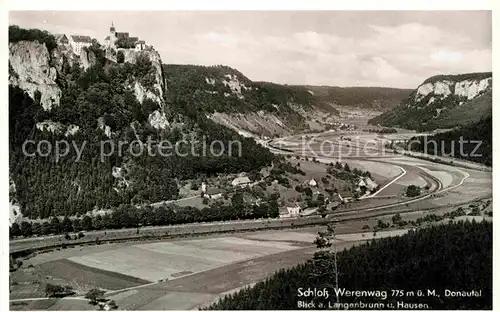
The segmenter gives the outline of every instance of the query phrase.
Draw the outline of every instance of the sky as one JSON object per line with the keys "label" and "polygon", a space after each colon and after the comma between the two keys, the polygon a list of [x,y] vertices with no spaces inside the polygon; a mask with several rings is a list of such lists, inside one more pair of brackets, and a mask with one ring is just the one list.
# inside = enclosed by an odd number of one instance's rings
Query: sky
{"label": "sky", "polygon": [[109,34],[109,28],[112,20],[117,31],[129,32],[131,36],[138,36],[159,51],[163,63],[172,64],[227,65],[237,69],[252,80],[289,84],[349,86],[376,86],[414,89],[428,77],[439,74],[454,74],[492,70],[492,20],[491,11],[153,11],[10,11],[9,24],[27,28],[45,29],[53,33],[88,35],[101,41]]}

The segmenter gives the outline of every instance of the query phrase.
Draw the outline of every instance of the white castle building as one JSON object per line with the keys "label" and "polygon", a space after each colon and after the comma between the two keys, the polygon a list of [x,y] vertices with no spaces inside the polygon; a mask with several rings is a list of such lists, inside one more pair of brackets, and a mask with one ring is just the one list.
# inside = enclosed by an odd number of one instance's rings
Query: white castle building
{"label": "white castle building", "polygon": [[144,40],[141,40],[137,37],[130,37],[129,32],[117,32],[112,22],[109,30],[110,34],[104,38],[104,44],[108,49],[108,47],[113,48],[121,48],[117,44],[118,40],[121,40],[121,42],[126,42],[126,44],[131,45],[127,48],[131,49],[135,49],[137,51],[143,50],[146,48],[146,44]]}
{"label": "white castle building", "polygon": [[76,35],[70,35],[69,38],[69,44],[75,54],[80,55],[83,47],[88,47],[92,45],[92,40],[90,36]]}

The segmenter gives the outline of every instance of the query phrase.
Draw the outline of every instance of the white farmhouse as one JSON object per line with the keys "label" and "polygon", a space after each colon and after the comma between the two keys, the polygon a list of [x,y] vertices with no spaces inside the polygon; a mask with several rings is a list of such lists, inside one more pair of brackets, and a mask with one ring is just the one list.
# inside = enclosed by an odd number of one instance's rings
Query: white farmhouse
{"label": "white farmhouse", "polygon": [[365,182],[367,187],[370,191],[376,188],[377,186],[378,188],[378,184],[370,178],[368,176],[366,179],[365,177]]}
{"label": "white farmhouse", "polygon": [[359,192],[363,186],[364,187],[365,187],[367,191],[371,191],[377,187],[378,185],[378,184],[368,177],[364,177],[366,178],[360,178],[357,185],[358,186],[356,190]]}
{"label": "white farmhouse", "polygon": [[206,198],[213,199],[217,199],[221,198],[223,194],[222,195],[222,190],[217,188],[210,188],[204,193],[204,197]]}
{"label": "white farmhouse", "polygon": [[308,186],[316,187],[317,185],[317,184],[316,180],[312,179],[311,179],[308,184],[310,185]]}
{"label": "white farmhouse", "polygon": [[299,216],[301,212],[301,208],[297,206],[293,207],[287,207],[288,214],[292,217],[297,216]]}
{"label": "white farmhouse", "polygon": [[288,213],[280,214],[281,219],[282,218],[296,217],[301,215],[302,209],[300,206],[301,205],[296,204],[295,206],[290,207],[286,207]]}
{"label": "white farmhouse", "polygon": [[252,182],[250,180],[249,178],[245,176],[246,177],[238,177],[236,178],[231,182],[232,186],[236,186],[245,187]]}

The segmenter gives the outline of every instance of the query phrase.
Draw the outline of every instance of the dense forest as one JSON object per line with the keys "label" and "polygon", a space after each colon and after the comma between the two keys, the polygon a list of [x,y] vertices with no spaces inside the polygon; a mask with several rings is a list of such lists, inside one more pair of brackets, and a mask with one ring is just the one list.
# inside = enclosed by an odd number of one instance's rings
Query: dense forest
{"label": "dense forest", "polygon": [[278,199],[274,197],[262,202],[258,205],[245,203],[242,194],[237,192],[231,196],[231,203],[225,204],[220,201],[215,202],[208,207],[200,209],[193,207],[180,207],[173,204],[164,204],[155,207],[147,205],[138,210],[134,205],[121,205],[109,213],[93,216],[85,215],[81,218],[71,218],[65,217],[61,220],[55,217],[43,222],[30,222],[24,221],[20,224],[14,223],[10,228],[10,238],[25,237],[55,234],[68,234],[73,232],[140,227],[145,226],[153,226],[172,225],[199,222],[206,222],[266,218],[275,218],[279,216]]}
{"label": "dense forest", "polygon": [[[492,309],[492,224],[484,221],[480,223],[462,222],[438,225],[412,231],[403,236],[379,239],[337,253],[338,289],[354,291],[374,291],[370,293],[359,293],[352,296],[339,295],[340,309],[352,308],[357,309],[434,309],[439,310],[482,309],[487,310]],[[290,269],[282,269],[266,280],[258,283],[254,286],[226,296],[208,308],[214,310],[298,310],[298,301],[314,302],[315,306],[309,309],[331,309],[336,302],[335,287],[335,262],[331,248],[323,248],[309,261]],[[318,296],[300,297],[299,289],[326,290],[330,293],[328,299]],[[446,290],[457,291],[481,291],[481,296],[446,296]],[[408,306],[399,305],[404,302]]]}
{"label": "dense forest", "polygon": [[[156,102],[147,99],[139,103],[130,87],[136,80],[147,87],[154,81],[155,70],[147,55],[139,55],[135,63],[117,64],[107,59],[98,43],[94,42],[87,50],[95,55],[96,64],[84,71],[77,62],[72,65],[64,58],[57,80],[62,92],[61,105],[45,112],[40,104],[40,94],[36,93],[33,99],[17,87],[9,86],[9,159],[10,177],[16,188],[12,200],[19,204],[24,217],[39,218],[81,214],[94,209],[112,209],[124,204],[162,201],[178,197],[178,183],[184,179],[212,176],[218,173],[249,171],[269,165],[274,158],[273,154],[250,138],[243,138],[233,131],[211,121],[200,111],[179,109],[183,107],[194,107],[190,101],[178,103],[181,99],[177,97],[163,99],[173,105],[162,108]],[[68,153],[65,157],[55,158],[53,153],[45,157],[29,157],[23,151],[23,144],[27,139],[38,143],[45,139],[54,147],[61,139],[70,142]],[[136,154],[141,145],[130,145],[135,139],[145,143],[149,138],[157,142],[166,140],[175,143],[185,138],[188,143],[180,145],[179,154],[188,153],[186,157],[173,155],[165,158],[156,152],[157,146],[152,146],[153,152]],[[76,133],[67,137],[64,132],[39,131],[35,124],[49,120],[66,126],[75,125],[80,128]],[[44,32],[22,31],[17,28],[9,28],[16,35],[8,40],[34,40],[52,43],[53,37]],[[167,118],[175,125],[167,129],[156,129],[149,124],[148,117],[154,110],[163,110]],[[226,147],[219,156],[203,152],[203,142],[212,142],[218,140]],[[116,147],[120,141],[129,143],[121,154],[116,152],[107,154],[100,153],[104,142],[113,142]],[[129,186],[123,188],[112,174],[113,167],[122,167]],[[229,154],[229,142],[241,141],[241,155]],[[27,145],[27,153],[35,152],[36,144]],[[103,129],[105,125],[111,129],[111,137],[106,136]],[[74,146],[84,150],[80,159]]]}
{"label": "dense forest", "polygon": [[[413,137],[407,147],[410,151],[425,152],[430,155],[449,156],[454,157],[484,164],[491,167],[493,158],[492,151],[493,144],[492,135],[492,116],[488,116],[475,123],[460,127],[455,130],[444,132],[429,136],[421,136]],[[463,142],[461,147],[460,143],[461,139]]]}

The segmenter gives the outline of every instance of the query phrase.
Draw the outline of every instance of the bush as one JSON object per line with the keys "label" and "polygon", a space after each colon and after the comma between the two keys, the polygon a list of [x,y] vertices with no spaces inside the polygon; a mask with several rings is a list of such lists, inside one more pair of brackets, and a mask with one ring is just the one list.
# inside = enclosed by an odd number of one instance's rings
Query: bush
{"label": "bush", "polygon": [[118,51],[117,56],[117,63],[122,64],[120,63],[124,63],[125,59],[124,53],[122,51]]}
{"label": "bush", "polygon": [[102,290],[95,288],[94,288],[90,290],[85,294],[85,298],[90,300],[91,303],[95,303],[104,299],[104,294],[106,293]]}
{"label": "bush", "polygon": [[415,185],[411,185],[407,187],[406,192],[406,196],[409,197],[415,197],[420,195],[421,193],[421,188]]}
{"label": "bush", "polygon": [[45,289],[45,293],[47,297],[63,297],[74,294],[73,288],[70,286],[65,286],[49,284],[46,284]]}
{"label": "bush", "polygon": [[135,48],[135,41],[130,39],[131,38],[118,38],[120,39],[116,40],[115,44],[117,48],[121,48],[128,49]]}
{"label": "bush", "polygon": [[108,302],[108,306],[112,309],[116,309],[117,307],[116,302],[113,300],[112,300]]}

